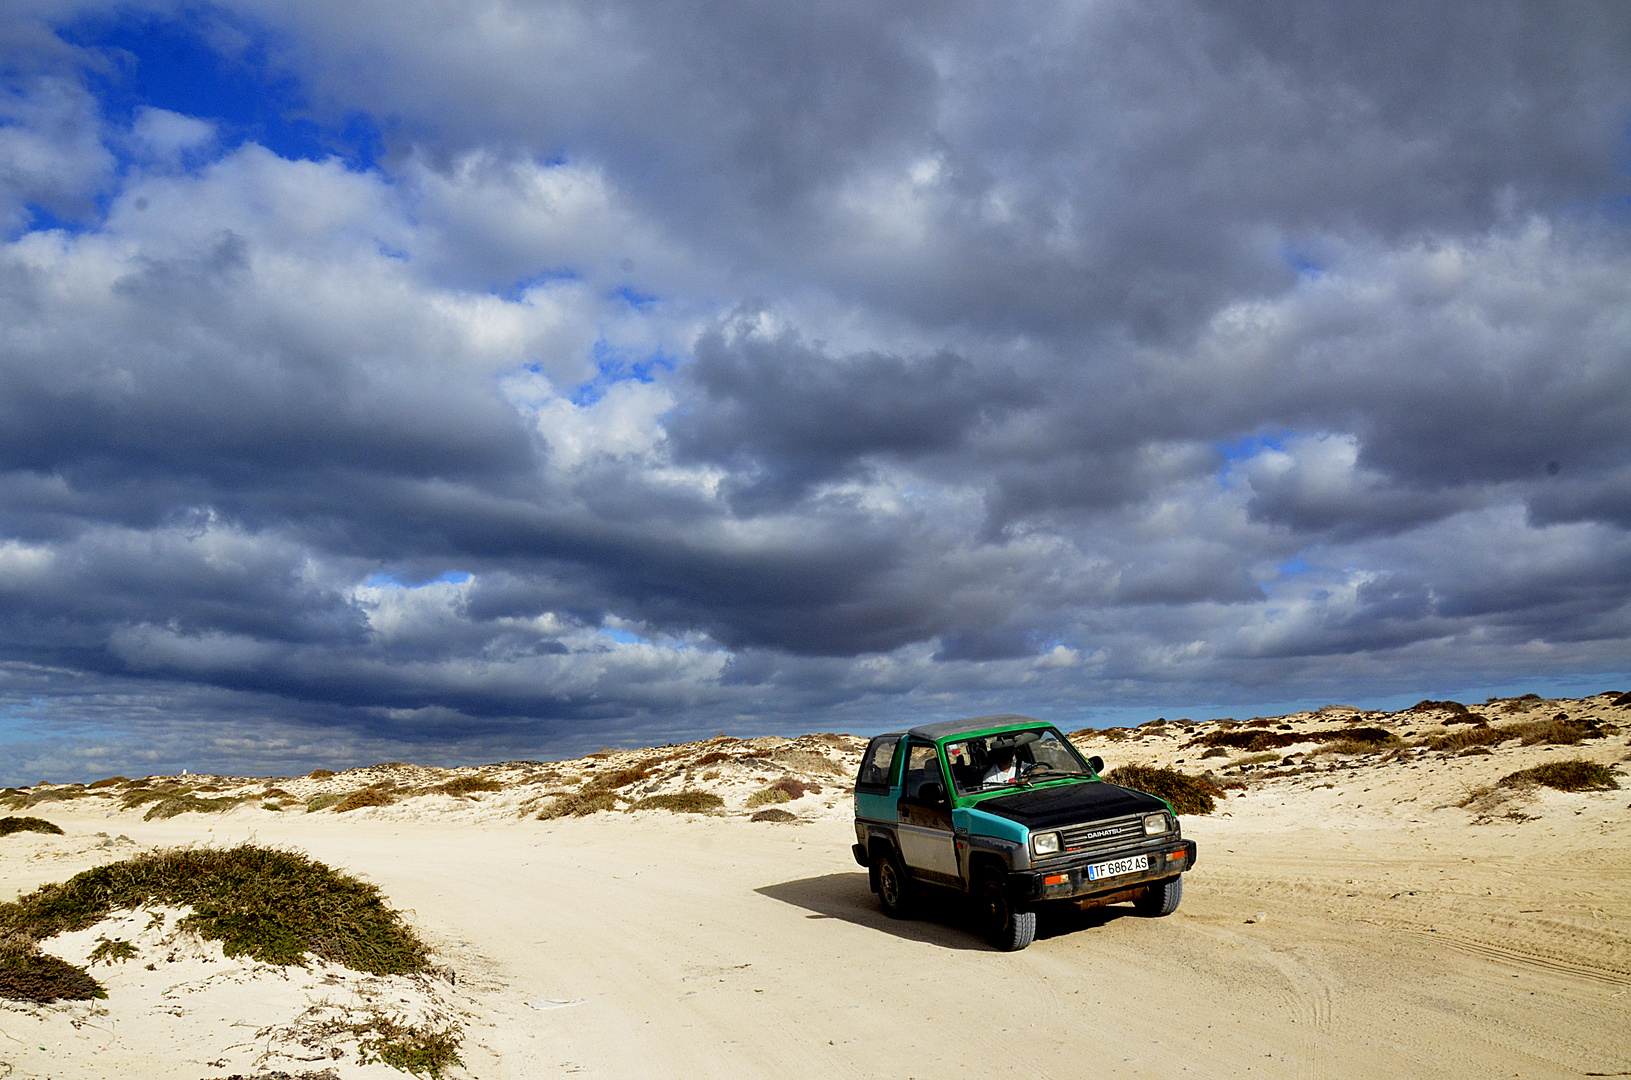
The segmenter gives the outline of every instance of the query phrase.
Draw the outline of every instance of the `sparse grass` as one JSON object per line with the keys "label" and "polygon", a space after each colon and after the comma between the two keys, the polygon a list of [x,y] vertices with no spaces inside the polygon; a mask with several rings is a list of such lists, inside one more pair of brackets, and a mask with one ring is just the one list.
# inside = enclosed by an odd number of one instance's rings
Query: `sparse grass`
{"label": "sparse grass", "polygon": [[98,963],[122,963],[135,957],[137,951],[133,943],[119,938],[109,939],[104,936],[99,936],[96,944],[90,953],[88,959],[91,965]]}
{"label": "sparse grass", "polygon": [[502,783],[480,775],[470,775],[453,779],[441,784],[432,786],[428,791],[457,796],[463,796],[481,792],[495,792],[505,790]]}
{"label": "sparse grass", "polygon": [[1575,745],[1588,736],[1589,730],[1585,724],[1569,721],[1563,713],[1551,719],[1533,721],[1517,725],[1510,730],[1511,734],[1520,737],[1523,745]]}
{"label": "sparse grass", "polygon": [[1497,783],[1500,787],[1521,787],[1525,785],[1539,785],[1567,792],[1606,790],[1618,790],[1619,784],[1608,767],[1580,759],[1549,763],[1508,774]]}
{"label": "sparse grass", "polygon": [[372,1058],[399,1070],[412,1074],[440,1078],[447,1068],[464,1065],[458,1051],[463,1038],[457,1028],[438,1029],[429,1025],[411,1025],[381,1016],[367,1027],[357,1030],[357,1034],[372,1033],[372,1037],[363,1039],[358,1045],[364,1065]]}
{"label": "sparse grass", "polygon": [[751,815],[750,822],[784,822],[797,820],[797,815],[782,809],[773,807],[764,810],[760,810]]}
{"label": "sparse grass", "polygon": [[1178,814],[1207,814],[1215,809],[1215,798],[1223,794],[1219,786],[1204,778],[1191,776],[1174,770],[1129,765],[1115,768],[1104,776],[1109,782],[1149,793],[1165,799]]}
{"label": "sparse grass", "polygon": [[579,817],[603,811],[610,811],[616,809],[616,797],[611,791],[597,790],[581,790],[577,792],[560,795],[537,815],[537,820],[552,820],[568,816]]}
{"label": "sparse grass", "polygon": [[723,809],[724,801],[718,794],[693,790],[669,794],[661,794],[641,799],[631,806],[630,810],[661,809],[679,813],[711,813]]}
{"label": "sparse grass", "polygon": [[1254,765],[1272,762],[1279,762],[1281,757],[1278,753],[1271,752],[1249,754],[1232,763],[1236,766]]}
{"label": "sparse grass", "polygon": [[1371,754],[1381,752],[1386,747],[1372,743],[1349,739],[1343,739],[1324,743],[1311,753],[1318,756],[1333,755],[1354,755]]}
{"label": "sparse grass", "polygon": [[75,800],[88,794],[87,789],[80,785],[75,785],[71,787],[46,789],[31,793],[23,804],[21,808],[29,808],[46,802]]}
{"label": "sparse grass", "polygon": [[334,813],[342,813],[367,807],[379,807],[391,805],[396,801],[390,794],[376,787],[368,787],[352,792],[341,799],[334,807]]}
{"label": "sparse grass", "polygon": [[820,785],[801,781],[792,777],[785,777],[750,796],[745,805],[749,809],[773,804],[790,802],[808,793],[820,794],[821,789]]}
{"label": "sparse grass", "polygon": [[96,790],[111,787],[130,784],[130,779],[122,776],[114,776],[93,782],[87,786],[87,790]]}
{"label": "sparse grass", "polygon": [[301,854],[248,844],[226,849],[166,849],[85,871],[62,883],[47,884],[11,903],[0,904],[0,996],[33,1001],[95,996],[100,989],[83,971],[70,965],[53,966],[38,954],[38,943],[58,933],[87,929],[115,911],[151,904],[193,908],[178,926],[220,943],[226,956],[246,955],[272,965],[303,964],[308,953],[365,972],[381,975],[420,972],[428,965],[425,947],[372,885],[336,871]]}
{"label": "sparse grass", "polygon": [[345,796],[333,792],[318,794],[305,802],[305,813],[317,812],[334,806],[341,802]]}
{"label": "sparse grass", "polygon": [[827,756],[815,751],[793,748],[776,751],[771,759],[787,768],[808,773],[835,775],[841,775],[843,770]]}
{"label": "sparse grass", "polygon": [[39,817],[27,816],[8,816],[0,819],[0,837],[6,836],[19,832],[33,832],[56,835],[64,835],[63,830],[53,823]]}
{"label": "sparse grass", "polygon": [[192,788],[179,785],[166,785],[158,788],[146,787],[133,788],[120,797],[120,805],[122,809],[133,809],[150,802],[154,802],[169,798],[184,796],[192,792]]}
{"label": "sparse grass", "polygon": [[147,821],[168,819],[188,812],[211,813],[225,812],[239,805],[243,800],[233,797],[227,797],[215,799],[201,798],[188,794],[179,796],[163,798],[148,810],[143,820]]}
{"label": "sparse grass", "polygon": [[1492,746],[1516,737],[1513,732],[1485,726],[1475,726],[1456,730],[1441,736],[1428,737],[1424,744],[1428,749],[1436,751],[1450,751]]}

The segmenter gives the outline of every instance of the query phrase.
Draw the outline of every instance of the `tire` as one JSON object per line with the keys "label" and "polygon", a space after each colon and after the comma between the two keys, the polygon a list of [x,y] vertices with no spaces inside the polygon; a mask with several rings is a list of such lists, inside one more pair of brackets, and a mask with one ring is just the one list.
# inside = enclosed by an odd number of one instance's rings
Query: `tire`
{"label": "tire", "polygon": [[1179,876],[1151,885],[1146,893],[1135,902],[1135,908],[1139,914],[1148,917],[1162,917],[1172,914],[1179,907],[1183,893],[1182,877]]}
{"label": "tire", "polygon": [[988,941],[997,949],[1003,951],[1018,951],[1024,949],[1034,940],[1036,929],[1036,911],[1017,907],[1009,896],[1002,877],[995,873],[982,878],[979,894],[979,909]]}
{"label": "tire", "polygon": [[912,886],[898,857],[892,850],[874,857],[879,859],[877,866],[878,884],[877,890],[881,909],[890,918],[901,919],[909,917],[912,905]]}

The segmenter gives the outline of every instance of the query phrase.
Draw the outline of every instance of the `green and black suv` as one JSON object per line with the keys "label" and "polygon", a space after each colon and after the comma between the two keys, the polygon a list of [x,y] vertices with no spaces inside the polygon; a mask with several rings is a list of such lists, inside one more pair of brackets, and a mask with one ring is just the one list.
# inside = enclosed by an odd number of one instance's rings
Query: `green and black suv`
{"label": "green and black suv", "polygon": [[1130,900],[1143,915],[1166,916],[1179,907],[1183,872],[1196,865],[1196,845],[1181,838],[1177,816],[1163,799],[1102,781],[1100,758],[1085,759],[1052,725],[1019,715],[999,715],[925,725],[874,737],[864,755],[855,787],[855,859],[869,870],[871,887],[889,916],[906,917],[916,897],[927,890],[951,890],[974,898],[990,941],[1000,949],[1021,950],[1034,940],[1038,905],[1066,901],[1084,908]]}

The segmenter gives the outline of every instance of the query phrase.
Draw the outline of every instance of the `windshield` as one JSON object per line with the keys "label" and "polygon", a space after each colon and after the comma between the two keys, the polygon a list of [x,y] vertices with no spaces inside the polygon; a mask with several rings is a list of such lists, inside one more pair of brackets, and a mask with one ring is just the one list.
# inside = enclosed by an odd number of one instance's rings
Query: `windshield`
{"label": "windshield", "polygon": [[957,792],[963,794],[1067,777],[1092,775],[1087,766],[1072,746],[1052,728],[1009,732],[961,740],[945,745],[946,756]]}

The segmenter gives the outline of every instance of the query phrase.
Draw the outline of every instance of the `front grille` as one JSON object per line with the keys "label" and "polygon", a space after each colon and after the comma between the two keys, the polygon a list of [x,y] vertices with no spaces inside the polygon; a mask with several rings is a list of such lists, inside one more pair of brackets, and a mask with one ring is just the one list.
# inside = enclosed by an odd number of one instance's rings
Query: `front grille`
{"label": "front grille", "polygon": [[1073,854],[1117,847],[1134,840],[1144,839],[1144,832],[1142,816],[1111,822],[1096,822],[1070,826],[1060,830],[1062,854]]}

